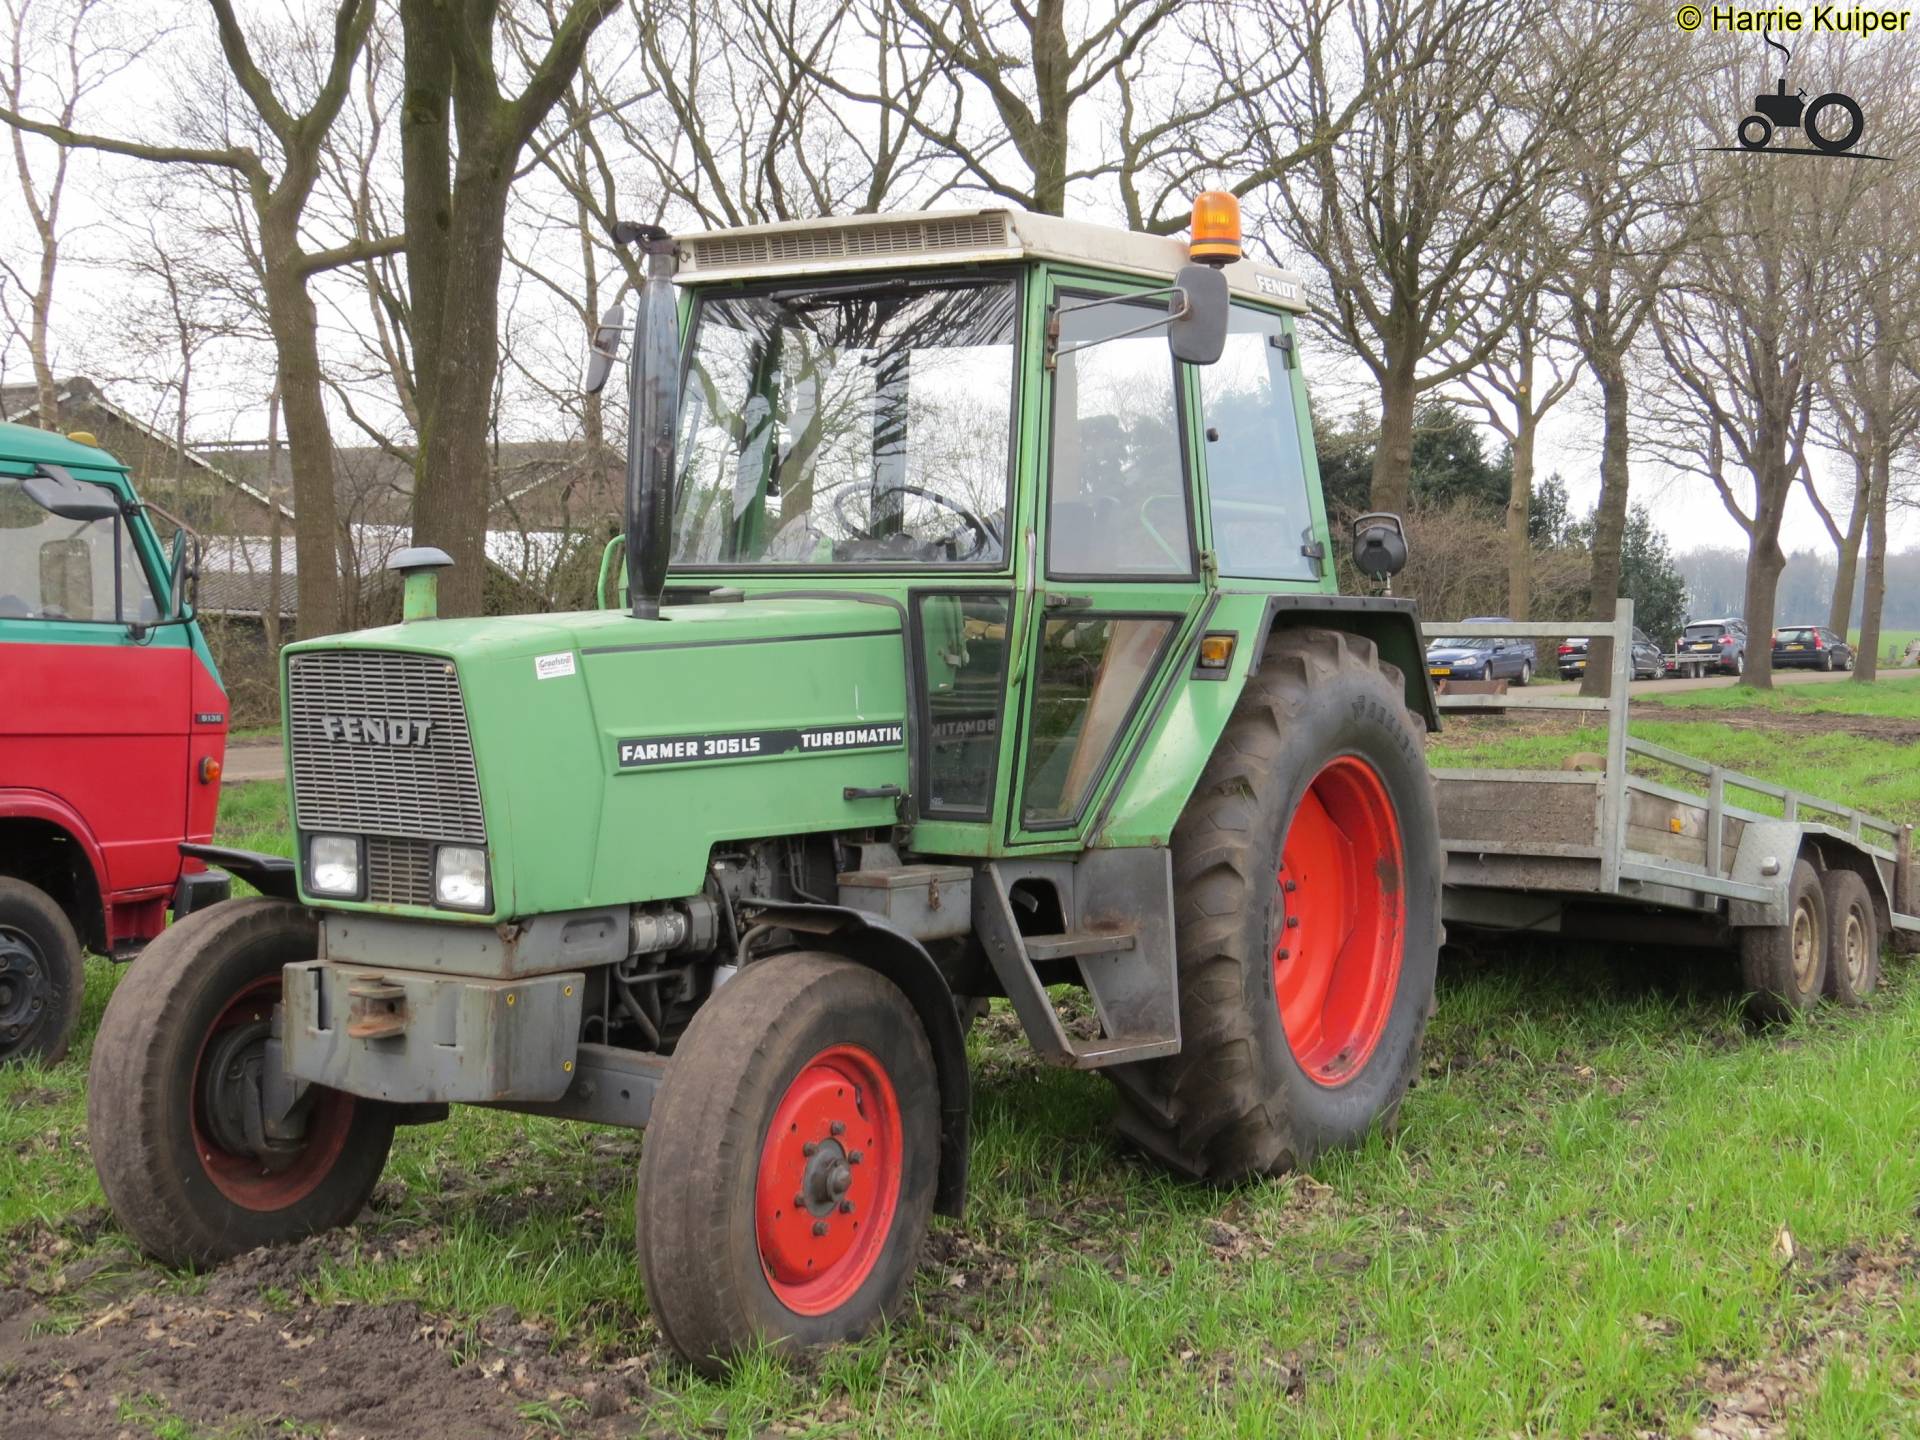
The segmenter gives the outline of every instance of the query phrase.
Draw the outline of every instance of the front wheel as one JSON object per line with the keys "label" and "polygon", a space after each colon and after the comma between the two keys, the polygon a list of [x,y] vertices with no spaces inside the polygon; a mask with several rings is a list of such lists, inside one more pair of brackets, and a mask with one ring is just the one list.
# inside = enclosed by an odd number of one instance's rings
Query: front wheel
{"label": "front wheel", "polygon": [[96,1171],[116,1218],[150,1255],[168,1264],[208,1265],[263,1245],[293,1241],[351,1221],[363,1207],[384,1167],[395,1123],[389,1107],[323,1087],[311,1087],[276,1139],[268,1133],[262,1084],[266,1047],[284,965],[317,954],[317,925],[301,906],[280,900],[252,898],[224,901],[174,924],[143,951],[109,1001],[93,1050],[88,1099],[89,1134]]}
{"label": "front wheel", "polygon": [[1751,150],[1763,149],[1772,137],[1774,127],[1762,115],[1750,114],[1742,120],[1738,128],[1738,138],[1742,146]]}
{"label": "front wheel", "polygon": [[1431,1003],[1440,935],[1441,854],[1431,788],[1416,722],[1405,707],[1403,679],[1366,640],[1338,632],[1302,629],[1275,637],[1241,697],[1172,836],[1182,1049],[1176,1056],[1106,1070],[1121,1095],[1121,1132],[1177,1170],[1216,1181],[1287,1170],[1393,1124],[1414,1072]]}
{"label": "front wheel", "polygon": [[32,884],[0,875],[0,1062],[32,1058],[50,1064],[64,1059],[79,1016],[84,985],[83,954],[69,918],[52,898]]}
{"label": "front wheel", "polygon": [[1534,673],[1532,661],[1523,661],[1521,669],[1518,676],[1517,683],[1520,687],[1525,687],[1531,684]]}
{"label": "front wheel", "polygon": [[928,1042],[910,1003],[891,981],[851,960],[818,952],[769,958],[746,968],[702,1005],[677,1046],[646,1130],[636,1200],[639,1259],[649,1303],[663,1334],[683,1358],[710,1375],[754,1341],[806,1348],[858,1337],[902,1304],[929,1224],[939,1161],[939,1088]]}

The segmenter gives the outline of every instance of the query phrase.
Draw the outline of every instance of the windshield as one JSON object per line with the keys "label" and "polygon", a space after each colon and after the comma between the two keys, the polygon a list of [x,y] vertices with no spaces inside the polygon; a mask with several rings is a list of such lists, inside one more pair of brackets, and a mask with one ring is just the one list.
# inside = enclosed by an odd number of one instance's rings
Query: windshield
{"label": "windshield", "polygon": [[31,498],[19,477],[0,475],[0,618],[152,623],[161,617],[151,584],[118,517],[74,521],[56,516]]}
{"label": "windshield", "polygon": [[926,280],[703,297],[697,303],[679,424],[671,563],[682,568],[819,565],[997,565],[1004,560],[1014,397],[1017,288],[1013,280]]}
{"label": "windshield", "polygon": [[1429,650],[1449,649],[1478,650],[1487,650],[1492,648],[1495,642],[1491,637],[1451,637],[1431,641],[1428,646]]}

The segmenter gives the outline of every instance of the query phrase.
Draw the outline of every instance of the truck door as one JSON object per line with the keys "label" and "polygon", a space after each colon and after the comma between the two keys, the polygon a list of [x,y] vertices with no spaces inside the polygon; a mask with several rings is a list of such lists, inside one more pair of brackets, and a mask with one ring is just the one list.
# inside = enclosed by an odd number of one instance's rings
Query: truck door
{"label": "truck door", "polygon": [[1187,378],[1167,349],[1164,294],[1089,307],[1088,303],[1145,288],[1060,277],[1050,297],[1059,319],[1058,357],[1042,384],[1043,480],[1038,524],[1038,603],[1026,635],[1016,774],[1008,834],[1013,843],[1077,841],[1094,828],[1100,806],[1143,739],[1146,711],[1182,654],[1206,592],[1191,476]]}
{"label": "truck door", "polygon": [[[178,842],[185,831],[193,657],[184,625],[160,625],[135,638],[129,624],[151,625],[163,617],[153,573],[160,557],[144,553],[145,539],[123,516],[86,520],[63,519],[38,506],[22,489],[31,465],[0,460],[0,671],[8,702],[0,707],[0,790],[39,792],[78,814],[103,853],[107,874],[100,878],[116,935],[155,930],[179,870]],[[151,916],[117,913],[121,906],[160,900]]]}

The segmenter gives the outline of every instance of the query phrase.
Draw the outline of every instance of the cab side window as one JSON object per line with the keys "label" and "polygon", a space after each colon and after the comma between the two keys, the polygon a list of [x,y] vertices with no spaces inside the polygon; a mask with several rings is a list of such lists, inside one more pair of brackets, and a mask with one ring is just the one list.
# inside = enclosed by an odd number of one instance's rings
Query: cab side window
{"label": "cab side window", "polygon": [[1318,578],[1318,567],[1304,549],[1314,539],[1313,520],[1288,361],[1281,318],[1241,305],[1233,306],[1225,349],[1217,364],[1197,368],[1205,439],[1205,462],[1214,545],[1221,575],[1299,581]]}
{"label": "cab side window", "polygon": [[18,477],[0,475],[0,618],[151,623],[160,617],[160,608],[130,536],[118,519],[73,520],[57,517],[27,496]]}
{"label": "cab side window", "polygon": [[[1195,572],[1174,364],[1164,332],[1164,305],[1146,301],[1076,309],[1094,296],[1061,295],[1060,356],[1054,376],[1047,565],[1049,575],[1075,577],[1187,578]],[[1140,334],[1122,334],[1145,325]]]}

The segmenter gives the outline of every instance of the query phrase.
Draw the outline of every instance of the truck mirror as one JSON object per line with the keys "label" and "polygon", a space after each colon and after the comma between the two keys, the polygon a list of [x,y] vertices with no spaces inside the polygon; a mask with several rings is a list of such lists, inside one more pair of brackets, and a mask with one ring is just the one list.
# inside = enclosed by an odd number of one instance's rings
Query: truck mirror
{"label": "truck mirror", "polygon": [[624,334],[625,318],[623,305],[617,302],[604,312],[598,326],[590,335],[582,385],[584,394],[598,394],[605,386],[619,354]]}
{"label": "truck mirror", "polygon": [[189,606],[193,601],[199,575],[197,544],[192,542],[184,529],[177,529],[174,535],[171,550],[169,577],[169,621],[179,621],[187,616]]}
{"label": "truck mirror", "polygon": [[1230,289],[1222,270],[1199,264],[1190,264],[1179,269],[1166,336],[1174,359],[1193,365],[1210,365],[1218,361],[1224,349],[1230,309]]}
{"label": "truck mirror", "polygon": [[1374,512],[1358,516],[1353,523],[1354,561],[1360,572],[1376,582],[1385,580],[1401,571],[1408,560],[1408,548],[1403,522],[1398,515],[1385,512]]}
{"label": "truck mirror", "polygon": [[106,487],[79,482],[64,467],[42,462],[37,467],[38,473],[22,481],[22,490],[34,502],[59,518],[83,522],[116,518],[120,512],[120,502]]}

